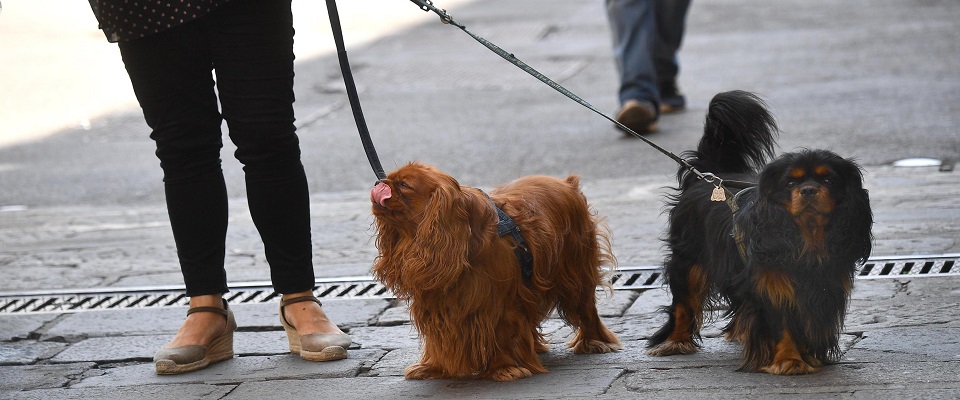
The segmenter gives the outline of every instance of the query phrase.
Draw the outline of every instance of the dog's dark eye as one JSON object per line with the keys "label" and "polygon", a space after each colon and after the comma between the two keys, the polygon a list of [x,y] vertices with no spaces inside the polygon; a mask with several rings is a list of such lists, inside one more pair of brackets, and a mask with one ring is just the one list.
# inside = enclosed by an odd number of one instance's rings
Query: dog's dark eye
{"label": "dog's dark eye", "polygon": [[406,182],[400,181],[401,182],[397,182],[397,186],[401,188],[405,188],[409,189],[410,187]]}
{"label": "dog's dark eye", "polygon": [[797,182],[795,181],[790,181],[788,182],[787,183],[787,188],[791,189],[797,186]]}

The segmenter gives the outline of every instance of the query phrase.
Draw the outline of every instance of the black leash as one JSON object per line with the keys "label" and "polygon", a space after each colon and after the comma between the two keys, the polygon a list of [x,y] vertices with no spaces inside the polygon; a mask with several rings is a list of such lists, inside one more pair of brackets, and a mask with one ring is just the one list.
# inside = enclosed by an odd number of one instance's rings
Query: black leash
{"label": "black leash", "polygon": [[[609,116],[605,114],[589,103],[562,86],[496,45],[482,37],[471,32],[463,25],[455,21],[445,10],[436,8],[430,0],[410,0],[425,12],[431,11],[437,14],[443,23],[455,26],[498,55],[562,94],[613,123],[620,128],[643,141],[661,153],[672,159],[698,178],[710,183],[714,184],[715,188],[725,195],[733,195],[733,193],[723,185],[724,181],[734,187],[746,187],[754,185],[749,182],[723,180],[711,173],[704,173],[699,171],[686,160],[660,146]],[[725,201],[723,198],[715,201]]]}
{"label": "black leash", "polygon": [[[470,31],[463,25],[457,22],[444,10],[436,8],[430,0],[410,0],[424,11],[431,11],[439,15],[442,22],[456,26],[480,43],[503,58],[562,94],[608,120],[627,132],[643,141],[661,153],[672,159],[688,171],[704,181],[714,184],[716,193],[724,193],[724,198],[717,197],[717,201],[724,201],[727,194],[732,195],[731,191],[724,186],[724,182],[736,187],[748,187],[754,185],[749,182],[723,180],[711,173],[700,172],[686,160],[660,146],[602,112],[589,103],[493,43]],[[339,62],[352,111],[367,158],[378,180],[386,178],[363,115],[356,87],[348,61],[338,12],[335,0],[326,0],[329,18],[338,53]]]}
{"label": "black leash", "polygon": [[337,49],[339,62],[348,97],[363,146],[368,160],[378,180],[378,181],[386,178],[367,126],[362,112],[356,87],[349,64],[346,52],[338,13],[335,0],[326,0],[326,4],[331,26]]}

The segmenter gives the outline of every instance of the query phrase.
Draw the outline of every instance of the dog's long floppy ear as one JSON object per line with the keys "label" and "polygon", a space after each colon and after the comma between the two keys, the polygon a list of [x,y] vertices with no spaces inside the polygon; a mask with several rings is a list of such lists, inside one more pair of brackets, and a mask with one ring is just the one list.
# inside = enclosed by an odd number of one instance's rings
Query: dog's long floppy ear
{"label": "dog's long floppy ear", "polygon": [[836,162],[835,168],[843,179],[845,193],[840,194],[844,197],[835,213],[837,217],[832,219],[836,236],[835,245],[858,262],[864,262],[870,255],[872,248],[872,233],[873,217],[870,204],[868,191],[863,186],[863,176],[861,168],[851,159],[844,162]]}
{"label": "dog's long floppy ear", "polygon": [[467,207],[470,201],[462,191],[460,185],[452,177],[444,177],[439,186],[432,194],[423,215],[415,237],[424,263],[422,273],[426,275],[418,277],[423,291],[450,285],[469,265],[468,257],[471,240],[470,213]]}

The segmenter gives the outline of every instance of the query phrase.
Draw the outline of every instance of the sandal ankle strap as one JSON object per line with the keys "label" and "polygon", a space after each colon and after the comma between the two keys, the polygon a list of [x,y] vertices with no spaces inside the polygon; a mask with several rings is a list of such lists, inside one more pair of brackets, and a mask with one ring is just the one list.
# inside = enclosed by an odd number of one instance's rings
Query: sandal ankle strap
{"label": "sandal ankle strap", "polygon": [[224,316],[228,316],[228,306],[226,300],[222,299],[223,308],[209,306],[189,308],[187,312],[188,317],[191,314],[198,312],[209,312],[216,313],[220,314]]}
{"label": "sandal ankle strap", "polygon": [[322,307],[323,305],[319,299],[312,295],[305,296],[301,296],[285,300],[281,299],[280,308],[280,318],[284,324],[293,328],[293,325],[288,322],[285,316],[284,309],[287,305],[298,303],[310,301],[315,302]]}
{"label": "sandal ankle strap", "polygon": [[322,307],[321,301],[314,296],[310,295],[308,296],[302,296],[289,299],[285,300],[281,300],[281,307],[284,307],[288,305],[297,303],[302,302],[311,301],[315,302]]}

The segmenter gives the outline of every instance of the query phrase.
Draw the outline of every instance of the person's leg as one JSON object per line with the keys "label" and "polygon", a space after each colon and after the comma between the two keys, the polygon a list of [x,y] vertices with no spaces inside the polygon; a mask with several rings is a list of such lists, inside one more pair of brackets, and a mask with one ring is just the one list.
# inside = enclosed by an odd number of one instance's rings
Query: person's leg
{"label": "person's leg", "polygon": [[[188,24],[150,37],[119,45],[123,61],[157,148],[156,153],[164,173],[164,185],[169,216],[183,276],[191,307],[223,307],[220,295],[228,290],[224,268],[224,254],[227,219],[227,195],[220,166],[221,122],[216,100],[207,49],[199,45],[199,30],[195,24]],[[211,313],[194,313],[189,315],[174,338],[165,348],[172,348],[189,345],[206,345],[225,332],[226,322],[222,315]]]}
{"label": "person's leg", "polygon": [[221,119],[218,111],[209,58],[204,54],[207,50],[198,45],[196,25],[189,24],[153,36],[120,45],[121,54],[143,112],[146,122],[152,129],[151,137],[157,145],[156,153],[164,173],[164,185],[169,215],[188,296],[225,293],[227,289],[224,267],[225,239],[227,223],[227,195],[220,164],[221,133],[220,129]]}
{"label": "person's leg", "polygon": [[654,12],[654,0],[606,0],[607,12],[613,38],[613,50],[615,63],[620,80],[618,92],[621,108],[617,113],[616,120],[631,129],[639,133],[656,131],[657,110],[660,102],[657,84],[656,72],[653,60],[654,43],[656,34]]}
{"label": "person's leg", "polygon": [[661,99],[661,111],[670,112],[682,110],[685,106],[685,100],[677,85],[677,76],[679,72],[679,65],[677,54],[681,46],[685,25],[687,11],[691,0],[656,0],[656,9],[655,16],[657,31],[654,49],[654,61],[659,91]]}
{"label": "person's leg", "polygon": [[620,78],[619,98],[622,104],[631,99],[649,101],[658,104],[658,97],[656,85],[656,71],[653,61],[655,35],[654,0],[606,0],[608,17],[613,37],[614,45],[613,49],[615,62]]}
{"label": "person's leg", "polygon": [[[235,0],[220,8],[210,26],[210,35],[222,111],[228,126],[230,137],[237,146],[236,157],[244,166],[248,202],[252,218],[262,238],[274,288],[285,299],[311,294],[315,283],[312,258],[309,193],[300,155],[299,141],[295,131],[293,105],[294,100],[293,83],[293,33],[290,1]],[[287,308],[286,316],[300,334],[317,333],[342,333],[324,314],[319,305],[313,302],[303,302]]]}

